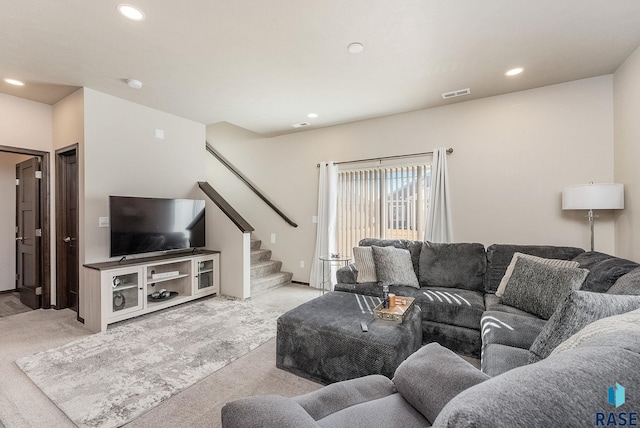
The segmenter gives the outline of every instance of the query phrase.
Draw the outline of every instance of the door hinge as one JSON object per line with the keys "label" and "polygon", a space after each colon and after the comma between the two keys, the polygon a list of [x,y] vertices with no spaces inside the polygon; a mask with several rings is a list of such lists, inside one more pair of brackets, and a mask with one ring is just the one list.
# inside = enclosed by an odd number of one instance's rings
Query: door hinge
{"label": "door hinge", "polygon": [[20,279],[20,274],[18,273],[16,273],[15,277],[16,275],[16,281]]}
{"label": "door hinge", "polygon": [[37,287],[35,290],[35,294],[38,295],[42,295],[42,287]]}
{"label": "door hinge", "polygon": [[38,179],[42,179],[42,171],[35,171],[35,178]]}
{"label": "door hinge", "polygon": [[20,184],[20,179],[16,179],[16,186],[19,186]]}
{"label": "door hinge", "polygon": [[35,232],[35,236],[37,237],[41,237],[42,235],[42,229],[36,229]]}

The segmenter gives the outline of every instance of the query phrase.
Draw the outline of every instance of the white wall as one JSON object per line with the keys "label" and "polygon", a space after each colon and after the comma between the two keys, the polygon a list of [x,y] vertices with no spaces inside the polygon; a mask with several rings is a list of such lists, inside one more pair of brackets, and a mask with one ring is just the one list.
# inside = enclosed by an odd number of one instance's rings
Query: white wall
{"label": "white wall", "polygon": [[0,207],[0,291],[11,290],[15,289],[16,283],[15,279],[16,269],[16,243],[15,239],[16,211],[16,164],[30,158],[30,156],[19,155],[6,153],[0,153],[0,194],[3,195],[3,201]]}
{"label": "white wall", "polygon": [[[311,220],[317,209],[317,162],[325,160],[338,161],[428,151],[440,146],[453,147],[455,152],[448,157],[452,194],[455,241],[462,242],[572,245],[589,248],[589,228],[583,212],[562,212],[560,192],[565,185],[613,180],[613,77],[609,75],[463,103],[265,139],[225,123],[207,126],[207,140],[298,224],[298,228],[289,227],[234,177],[220,167],[212,157],[208,161],[208,180],[256,229],[255,236],[274,252],[274,258],[283,261],[283,270],[294,272],[294,280],[308,282],[316,230]],[[615,250],[613,222],[611,213],[602,213],[596,224],[596,250],[611,253]],[[276,244],[269,243],[270,233],[276,233]],[[300,261],[304,261],[305,267],[299,268]]]}
{"label": "white wall", "polygon": [[[205,126],[195,122],[85,88],[84,93],[84,222],[85,263],[99,262],[109,260],[109,228],[98,228],[98,217],[109,217],[108,195],[115,195],[178,198],[188,196],[205,176]],[[154,129],[164,129],[165,138],[157,140],[154,136]]]}
{"label": "white wall", "polygon": [[640,48],[638,48],[614,74],[615,124],[615,181],[625,184],[625,209],[619,212],[616,222],[616,251],[619,256],[640,262],[640,241],[637,231],[640,227],[640,169],[637,164],[640,159]]}

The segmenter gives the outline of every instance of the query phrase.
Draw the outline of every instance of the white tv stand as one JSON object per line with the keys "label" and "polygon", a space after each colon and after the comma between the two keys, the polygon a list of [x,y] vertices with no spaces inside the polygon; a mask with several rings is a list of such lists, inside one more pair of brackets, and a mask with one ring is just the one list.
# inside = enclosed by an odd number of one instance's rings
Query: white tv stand
{"label": "white tv stand", "polygon": [[[84,265],[84,280],[80,285],[80,298],[79,317],[84,319],[85,326],[94,332],[105,331],[108,324],[134,317],[214,294],[219,295],[219,251],[200,250],[196,252],[185,252],[126,260]],[[152,293],[164,290],[167,297],[154,297]]]}

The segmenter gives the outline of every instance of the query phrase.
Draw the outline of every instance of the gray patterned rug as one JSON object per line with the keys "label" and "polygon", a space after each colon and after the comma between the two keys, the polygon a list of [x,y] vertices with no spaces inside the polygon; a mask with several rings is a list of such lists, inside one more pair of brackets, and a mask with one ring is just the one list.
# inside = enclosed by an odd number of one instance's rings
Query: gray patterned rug
{"label": "gray patterned rug", "polygon": [[116,427],[134,419],[179,392],[275,337],[278,312],[263,310],[250,302],[214,298],[138,318],[117,326],[102,333],[95,334],[60,347],[20,359],[16,363],[47,396],[79,427]]}

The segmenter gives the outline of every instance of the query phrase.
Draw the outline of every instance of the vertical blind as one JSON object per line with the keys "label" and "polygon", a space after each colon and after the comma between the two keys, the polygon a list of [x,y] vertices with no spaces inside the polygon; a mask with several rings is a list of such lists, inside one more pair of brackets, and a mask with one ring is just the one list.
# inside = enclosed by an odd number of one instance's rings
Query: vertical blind
{"label": "vertical blind", "polygon": [[368,168],[356,170],[340,171],[338,175],[338,204],[337,208],[338,250],[340,254],[351,255],[352,249],[363,238],[367,237],[387,239],[399,239],[422,240],[424,236],[429,198],[431,166],[427,164],[411,165],[412,166]]}

